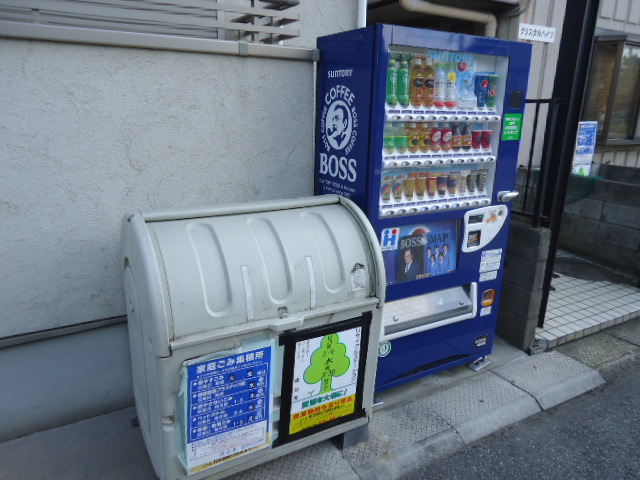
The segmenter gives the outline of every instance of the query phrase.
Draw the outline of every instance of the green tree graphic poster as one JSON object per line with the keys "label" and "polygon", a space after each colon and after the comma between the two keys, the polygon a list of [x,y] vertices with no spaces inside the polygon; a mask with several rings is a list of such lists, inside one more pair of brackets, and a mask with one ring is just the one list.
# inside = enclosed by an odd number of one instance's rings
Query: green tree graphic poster
{"label": "green tree graphic poster", "polygon": [[311,365],[305,370],[304,377],[304,381],[309,384],[314,384],[321,380],[321,388],[320,393],[332,392],[332,381],[334,377],[338,377],[344,375],[349,369],[351,362],[347,354],[347,348],[345,344],[339,342],[339,338],[337,334],[331,334],[322,338],[320,348],[314,351],[311,357]]}
{"label": "green tree graphic poster", "polygon": [[362,345],[362,327],[358,327],[297,342],[296,347],[290,425],[290,435],[306,429],[353,413],[355,409],[359,362]]}

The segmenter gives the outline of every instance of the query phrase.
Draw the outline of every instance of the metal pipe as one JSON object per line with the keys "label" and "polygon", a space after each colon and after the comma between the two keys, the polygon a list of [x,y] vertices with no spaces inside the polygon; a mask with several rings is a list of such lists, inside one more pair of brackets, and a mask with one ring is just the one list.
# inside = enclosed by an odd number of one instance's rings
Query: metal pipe
{"label": "metal pipe", "polygon": [[0,338],[0,350],[7,348],[55,338],[73,334],[86,332],[92,330],[108,327],[120,324],[124,324],[128,321],[126,316],[125,316],[92,321],[66,326],[22,334],[18,334],[13,336]]}
{"label": "metal pipe", "polygon": [[362,28],[366,26],[367,8],[367,0],[358,0],[357,24],[357,28]]}
{"label": "metal pipe", "polygon": [[465,9],[434,4],[425,0],[400,0],[400,5],[406,10],[426,14],[440,16],[484,24],[485,28],[484,36],[488,37],[495,38],[497,29],[497,19],[495,15],[488,13]]}

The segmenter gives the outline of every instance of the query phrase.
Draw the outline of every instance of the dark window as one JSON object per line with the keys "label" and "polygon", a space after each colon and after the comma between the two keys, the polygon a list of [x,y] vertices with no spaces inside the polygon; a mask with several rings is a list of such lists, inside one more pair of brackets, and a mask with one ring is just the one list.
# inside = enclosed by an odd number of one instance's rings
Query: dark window
{"label": "dark window", "polygon": [[627,37],[596,37],[589,80],[583,112],[583,120],[598,121],[598,139],[600,143],[609,144],[640,143],[640,137],[638,133],[638,108],[640,104],[640,42],[629,41]]}

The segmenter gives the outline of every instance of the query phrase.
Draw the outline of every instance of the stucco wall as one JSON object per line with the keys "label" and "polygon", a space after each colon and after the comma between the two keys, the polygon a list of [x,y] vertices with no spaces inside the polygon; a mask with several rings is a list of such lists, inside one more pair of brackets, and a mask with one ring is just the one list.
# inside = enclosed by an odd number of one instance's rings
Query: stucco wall
{"label": "stucco wall", "polygon": [[[192,206],[312,195],[313,133],[313,63],[307,62],[18,40],[0,39],[0,159],[4,169],[0,178],[0,271],[4,272],[0,281],[0,338],[75,323],[124,315],[119,263],[119,222],[126,210]],[[313,48],[317,36],[356,27],[356,2],[322,1],[322,11],[316,2],[303,2],[299,8],[301,37],[288,44]]]}

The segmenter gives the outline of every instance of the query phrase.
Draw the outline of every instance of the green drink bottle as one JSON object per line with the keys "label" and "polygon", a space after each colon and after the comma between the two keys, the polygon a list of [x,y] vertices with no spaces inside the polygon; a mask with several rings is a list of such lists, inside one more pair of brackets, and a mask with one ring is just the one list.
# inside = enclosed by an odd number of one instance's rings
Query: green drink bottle
{"label": "green drink bottle", "polygon": [[402,59],[398,73],[397,92],[398,102],[403,106],[408,106],[410,99],[410,74],[407,60]]}
{"label": "green drink bottle", "polygon": [[395,58],[391,55],[389,62],[387,73],[386,96],[386,101],[389,106],[393,107],[397,104],[398,100],[397,95],[397,89],[398,71],[396,67],[396,62]]}

